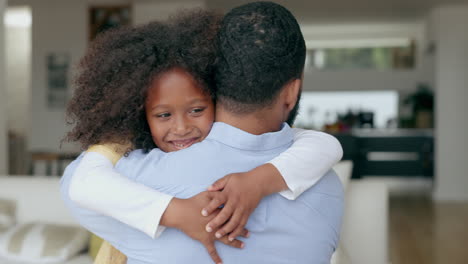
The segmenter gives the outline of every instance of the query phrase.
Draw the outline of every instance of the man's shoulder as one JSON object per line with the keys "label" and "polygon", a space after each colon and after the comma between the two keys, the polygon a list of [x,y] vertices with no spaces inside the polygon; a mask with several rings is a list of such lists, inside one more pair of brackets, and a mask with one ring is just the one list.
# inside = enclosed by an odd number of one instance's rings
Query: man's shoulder
{"label": "man's shoulder", "polygon": [[333,230],[333,235],[336,243],[337,243],[340,231],[341,223],[344,207],[344,192],[342,184],[337,174],[333,170],[329,170],[315,185],[298,197],[297,201],[303,204],[313,212],[320,215],[319,219],[320,219],[329,227]]}
{"label": "man's shoulder", "polygon": [[83,157],[85,152],[82,152],[78,157],[69,164],[67,166],[65,169],[60,181],[60,182],[62,186],[66,184],[69,180],[69,179],[73,174],[77,167],[81,161]]}
{"label": "man's shoulder", "polygon": [[312,187],[312,190],[316,192],[328,195],[337,197],[338,198],[342,198],[344,195],[344,191],[343,186],[339,177],[333,169],[330,169],[317,183],[316,185]]}
{"label": "man's shoulder", "polygon": [[157,148],[154,149],[148,152],[146,152],[141,149],[139,149],[132,151],[124,156],[117,162],[116,166],[117,170],[125,167],[130,164],[134,166],[138,164],[142,164],[148,162],[156,162],[161,159],[164,155],[164,152]]}
{"label": "man's shoulder", "polygon": [[188,148],[177,151],[167,153],[160,159],[166,162],[174,161],[178,162],[186,160],[197,160],[202,161],[208,157],[212,158],[214,156],[219,156],[220,151],[229,149],[229,147],[209,138],[207,138],[202,141],[194,144]]}
{"label": "man's shoulder", "polygon": [[341,219],[344,203],[344,192],[342,184],[337,174],[331,169],[313,186],[298,197],[297,201],[300,201],[312,209],[321,212],[324,217],[331,223],[329,224],[335,223],[335,226],[339,226],[339,221],[335,221]]}

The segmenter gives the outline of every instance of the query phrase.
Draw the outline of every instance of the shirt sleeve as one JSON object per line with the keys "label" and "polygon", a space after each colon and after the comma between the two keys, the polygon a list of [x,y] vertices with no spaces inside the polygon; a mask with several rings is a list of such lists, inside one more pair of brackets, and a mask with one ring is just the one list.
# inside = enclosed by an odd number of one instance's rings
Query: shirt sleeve
{"label": "shirt sleeve", "polygon": [[86,152],[79,163],[70,180],[70,186],[68,190],[70,200],[82,207],[117,220],[143,232],[152,238],[157,238],[163,231],[165,227],[159,225],[162,216],[168,205],[173,197],[155,190],[133,181],[117,172],[114,167],[112,162],[106,156],[96,152]]}
{"label": "shirt sleeve", "polygon": [[294,142],[291,147],[269,162],[276,167],[283,177],[289,189],[279,193],[288,200],[294,200],[304,192],[316,183],[342,158],[343,152],[341,145],[335,137],[325,133],[316,131],[293,128],[294,134]]}

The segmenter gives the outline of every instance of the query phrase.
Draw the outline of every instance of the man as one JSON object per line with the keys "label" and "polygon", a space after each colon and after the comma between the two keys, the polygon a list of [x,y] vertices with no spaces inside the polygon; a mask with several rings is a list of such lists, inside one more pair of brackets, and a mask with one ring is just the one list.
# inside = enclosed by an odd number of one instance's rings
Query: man
{"label": "man", "polygon": [[[118,163],[117,169],[130,178],[158,190],[170,193],[179,198],[189,198],[201,192],[221,175],[249,170],[270,160],[289,147],[293,139],[292,130],[283,122],[293,120],[297,111],[305,54],[304,41],[296,20],[287,10],[277,4],[262,2],[245,5],[234,9],[225,16],[219,35],[220,41],[220,56],[216,76],[218,102],[216,108],[216,121],[206,140],[183,151],[168,154],[155,150],[145,156],[138,152]],[[247,226],[251,233],[248,243],[242,252],[225,245],[219,245],[218,249],[225,263],[328,263],[338,241],[343,201],[343,195],[339,180],[333,172],[329,172],[313,187],[304,193],[295,201],[287,200],[275,193],[263,199],[252,215]],[[148,263],[210,263],[210,257],[201,245],[177,229],[169,228],[156,240],[115,220],[76,207],[74,213],[86,227],[113,244],[127,256],[129,264]],[[62,188],[67,190],[75,163],[70,167],[64,178]],[[75,205],[67,201],[71,208]]]}

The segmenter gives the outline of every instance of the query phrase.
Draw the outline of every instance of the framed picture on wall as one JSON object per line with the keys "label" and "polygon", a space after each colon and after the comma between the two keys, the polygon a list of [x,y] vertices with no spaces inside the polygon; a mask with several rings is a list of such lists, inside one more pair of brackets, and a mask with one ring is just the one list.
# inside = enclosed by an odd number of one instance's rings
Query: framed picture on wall
{"label": "framed picture on wall", "polygon": [[93,6],[89,8],[89,40],[92,41],[98,34],[110,29],[126,25],[130,25],[131,19],[131,8],[128,4],[123,6]]}
{"label": "framed picture on wall", "polygon": [[49,109],[63,109],[66,105],[67,100],[68,76],[70,65],[70,54],[63,52],[52,52],[47,55],[46,59],[47,79],[47,105]]}

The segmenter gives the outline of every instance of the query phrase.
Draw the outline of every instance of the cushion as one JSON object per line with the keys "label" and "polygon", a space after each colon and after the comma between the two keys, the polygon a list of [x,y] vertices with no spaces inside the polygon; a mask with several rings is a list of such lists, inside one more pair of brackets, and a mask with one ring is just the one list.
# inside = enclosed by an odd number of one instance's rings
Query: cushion
{"label": "cushion", "polygon": [[34,222],[17,225],[0,235],[0,257],[8,260],[29,263],[60,263],[68,259],[87,248],[88,239],[89,233],[81,227]]}
{"label": "cushion", "polygon": [[340,245],[333,255],[331,260],[331,264],[352,264],[352,263],[349,256],[345,250],[342,245]]}
{"label": "cushion", "polygon": [[6,231],[6,230],[14,225],[16,220],[15,215],[16,210],[15,207],[16,207],[15,202],[8,200],[0,199],[0,233],[2,233]]}

